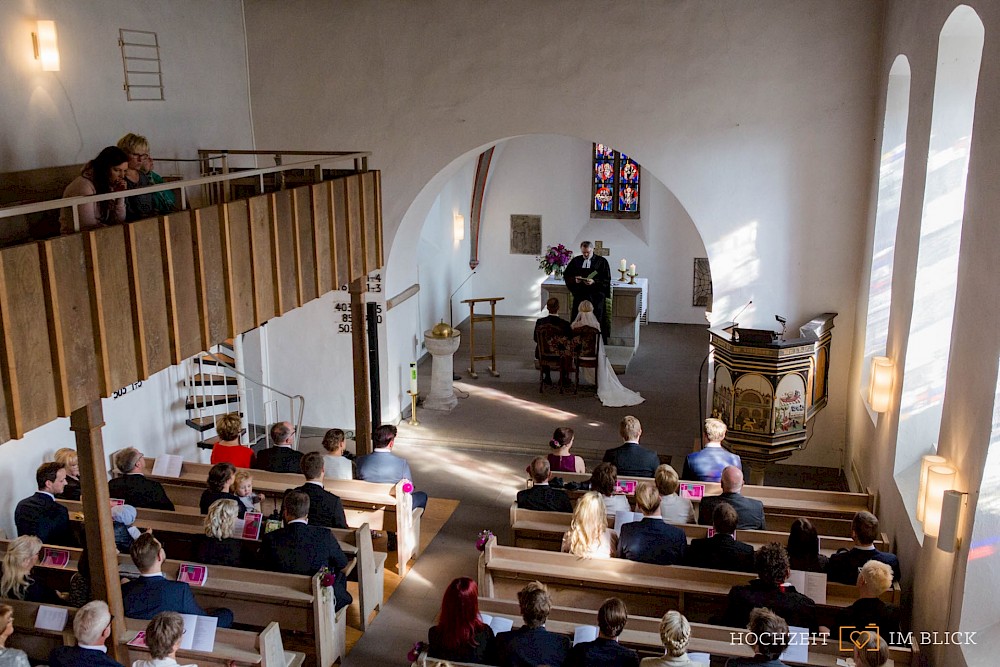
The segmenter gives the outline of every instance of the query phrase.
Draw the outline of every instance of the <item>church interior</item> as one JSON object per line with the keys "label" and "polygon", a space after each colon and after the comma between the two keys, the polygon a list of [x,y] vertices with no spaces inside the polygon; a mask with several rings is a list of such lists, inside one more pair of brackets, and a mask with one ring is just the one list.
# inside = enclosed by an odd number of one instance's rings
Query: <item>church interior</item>
{"label": "church interior", "polygon": [[[372,621],[348,614],[345,664],[397,664],[434,623],[444,588],[454,576],[478,577],[476,535],[490,529],[501,546],[513,544],[508,512],[528,464],[558,426],[573,425],[588,472],[619,439],[618,422],[629,413],[643,421],[643,444],[676,463],[700,443],[700,422],[717,408],[719,353],[711,360],[709,331],[732,325],[793,333],[824,314],[833,314],[823,382],[800,438],[763,473],[763,485],[865,494],[902,572],[898,601],[920,651],[912,665],[993,666],[1000,637],[1000,302],[996,286],[1000,199],[1000,102],[1000,4],[989,0],[741,0],[597,3],[591,0],[480,2],[173,0],[162,3],[33,1],[0,5],[4,110],[0,123],[0,224],[0,374],[5,402],[0,419],[0,532],[15,538],[14,506],[35,491],[34,470],[62,447],[77,448],[88,427],[105,455],[132,445],[151,458],[178,454],[188,465],[208,462],[197,442],[189,385],[206,354],[230,355],[249,388],[239,407],[250,429],[287,418],[300,425],[300,447],[314,450],[327,427],[356,432],[360,454],[375,422],[399,426],[398,453],[411,461],[415,485],[430,495],[419,552],[402,578],[391,553],[386,566],[386,599]],[[647,399],[633,408],[603,408],[592,390],[539,389],[530,330],[547,297],[538,256],[559,243],[577,253],[582,241],[598,242],[616,278],[620,260],[644,280],[640,341],[620,380]],[[191,209],[218,211],[167,217],[105,247],[86,232],[65,246],[14,231],[35,199],[18,178],[74,171],[129,131],[146,136],[159,173],[181,183]],[[348,184],[329,186],[329,210],[314,195],[241,196],[220,203],[198,179],[227,168],[261,171],[259,182],[302,160]],[[121,305],[138,338],[128,372],[90,339],[131,343],[133,330],[81,312],[113,311],[60,281],[94,284],[95,265],[127,258],[131,273],[121,275]],[[599,144],[629,157],[640,169],[638,214],[595,216],[594,152]],[[411,363],[422,395],[436,382],[425,334],[444,321],[463,337],[453,360],[455,408],[411,409]],[[238,257],[236,235],[200,255],[201,229],[245,225],[252,254]],[[936,512],[946,496],[948,516],[932,527],[922,517],[929,456],[938,456]],[[495,361],[469,359],[490,346],[490,322],[473,321],[468,300],[492,298],[496,317]],[[35,54],[42,21],[55,21],[56,69]],[[303,252],[301,226],[322,213],[331,225]],[[74,354],[86,353],[93,387],[74,386]],[[142,41],[156,68],[129,63],[132,39]],[[169,251],[177,242],[196,249],[189,265],[177,264]],[[155,297],[168,305],[153,322],[140,310]],[[706,259],[712,286],[707,300],[696,293]],[[78,252],[68,279],[54,270],[70,251]],[[215,302],[205,264],[222,266]],[[199,151],[229,156],[206,173]],[[187,303],[176,294],[187,288],[205,296]],[[19,311],[25,294],[44,306]],[[154,263],[135,261],[153,243]],[[57,199],[66,181],[45,183]],[[254,224],[272,245],[261,251]],[[346,246],[332,236],[343,222]]]}

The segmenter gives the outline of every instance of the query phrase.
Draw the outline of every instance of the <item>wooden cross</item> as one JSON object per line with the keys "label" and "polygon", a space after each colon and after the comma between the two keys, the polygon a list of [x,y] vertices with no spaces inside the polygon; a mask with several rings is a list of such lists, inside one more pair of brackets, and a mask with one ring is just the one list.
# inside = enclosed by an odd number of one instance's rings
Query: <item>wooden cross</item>
{"label": "wooden cross", "polygon": [[596,241],[594,245],[593,251],[595,255],[600,256],[610,256],[610,248],[604,248],[603,241]]}

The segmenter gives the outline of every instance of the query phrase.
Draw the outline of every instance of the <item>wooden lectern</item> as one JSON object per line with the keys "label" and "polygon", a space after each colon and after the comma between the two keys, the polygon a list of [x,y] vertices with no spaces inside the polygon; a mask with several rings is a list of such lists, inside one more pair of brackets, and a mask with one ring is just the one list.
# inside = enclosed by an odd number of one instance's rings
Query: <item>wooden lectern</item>
{"label": "wooden lectern", "polygon": [[[468,370],[473,380],[478,378],[475,368],[475,361],[490,359],[491,364],[489,371],[492,376],[498,377],[499,373],[496,368],[496,337],[495,314],[496,303],[505,297],[494,297],[492,298],[468,299],[462,301],[462,303],[468,303],[470,307],[470,336],[469,340],[470,358],[470,366]],[[489,321],[491,325],[491,351],[489,355],[475,355],[475,323]],[[489,315],[475,315],[475,304],[489,301],[491,310]]]}

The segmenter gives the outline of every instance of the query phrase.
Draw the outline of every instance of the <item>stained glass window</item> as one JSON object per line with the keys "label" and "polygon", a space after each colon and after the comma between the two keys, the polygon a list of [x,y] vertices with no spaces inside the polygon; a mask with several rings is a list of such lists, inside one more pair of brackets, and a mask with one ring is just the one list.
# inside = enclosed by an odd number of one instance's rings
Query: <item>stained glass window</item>
{"label": "stained glass window", "polygon": [[640,166],[628,156],[604,144],[596,143],[593,146],[593,172],[591,217],[639,218]]}

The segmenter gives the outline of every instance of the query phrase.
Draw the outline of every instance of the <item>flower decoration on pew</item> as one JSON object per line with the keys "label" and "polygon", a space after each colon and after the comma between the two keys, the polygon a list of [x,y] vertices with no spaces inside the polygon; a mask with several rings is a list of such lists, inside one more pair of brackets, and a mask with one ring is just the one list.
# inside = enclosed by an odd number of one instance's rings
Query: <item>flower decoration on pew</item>
{"label": "flower decoration on pew", "polygon": [[539,258],[539,268],[543,270],[547,276],[555,273],[557,278],[561,277],[565,268],[573,257],[573,251],[567,248],[562,243],[555,246],[549,246],[545,255]]}
{"label": "flower decoration on pew", "polygon": [[412,663],[417,661],[421,653],[424,653],[428,648],[428,644],[422,641],[417,641],[413,646],[407,655],[408,662]]}
{"label": "flower decoration on pew", "polygon": [[403,482],[402,489],[404,493],[411,494],[414,489],[412,482],[409,480],[405,479],[401,481]]}
{"label": "flower decoration on pew", "polygon": [[487,529],[480,532],[477,539],[476,545],[477,551],[483,552],[487,543],[494,535],[491,531]]}
{"label": "flower decoration on pew", "polygon": [[320,575],[321,579],[320,583],[322,587],[329,588],[334,586],[336,579],[336,574],[327,567],[323,567],[318,573]]}

